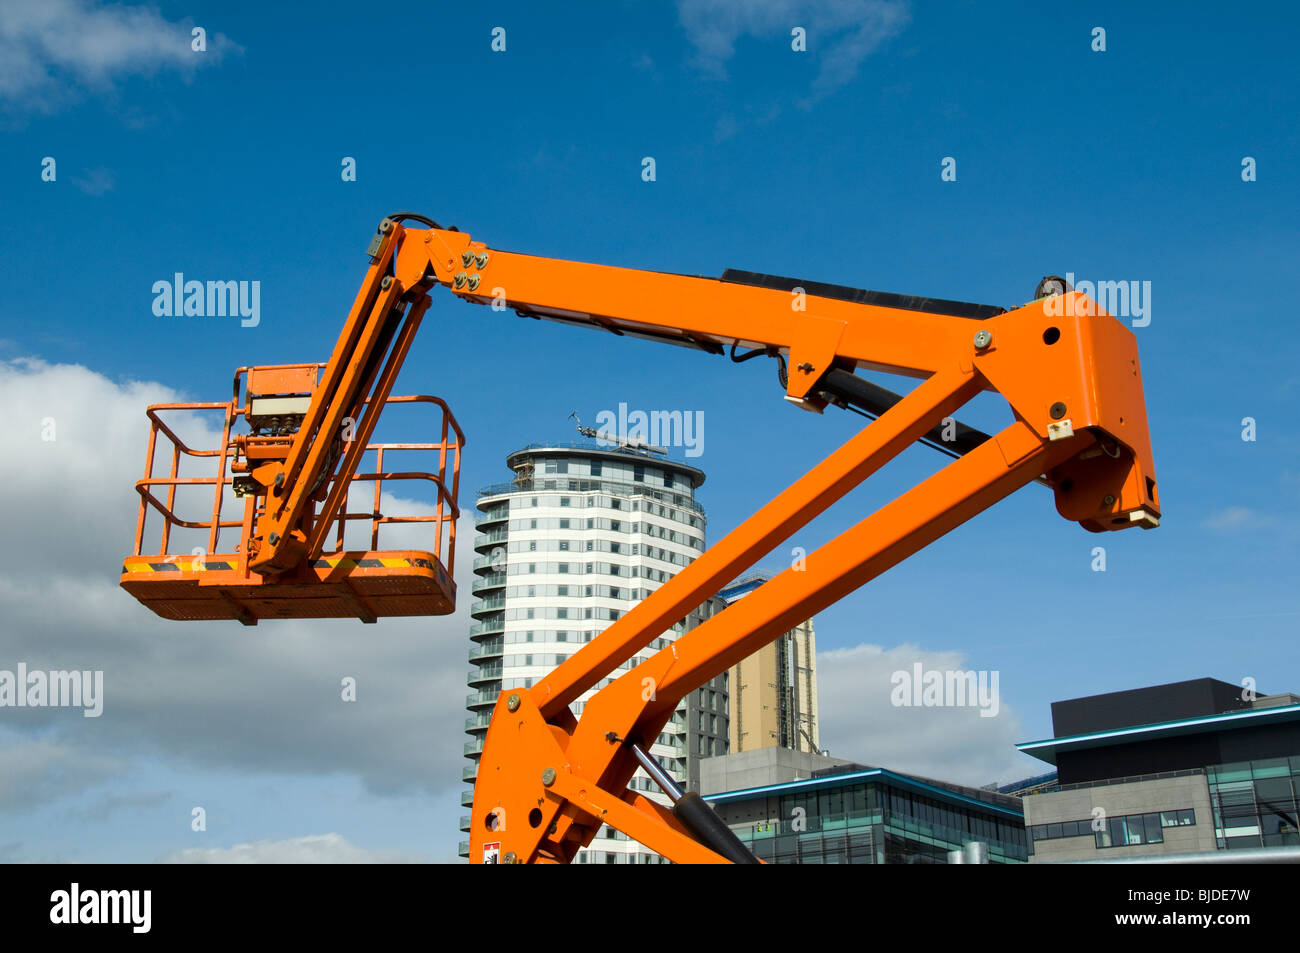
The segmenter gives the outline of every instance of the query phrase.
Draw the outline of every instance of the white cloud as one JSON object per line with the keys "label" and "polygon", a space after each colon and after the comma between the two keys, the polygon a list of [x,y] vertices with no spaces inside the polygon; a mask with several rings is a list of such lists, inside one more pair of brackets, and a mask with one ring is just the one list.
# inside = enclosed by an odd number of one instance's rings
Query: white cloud
{"label": "white cloud", "polygon": [[230,848],[191,848],[171,853],[159,859],[163,863],[216,864],[369,864],[424,863],[427,857],[400,850],[368,850],[355,846],[337,832],[276,841],[266,840],[236,845]]}
{"label": "white cloud", "polygon": [[1203,525],[1212,530],[1228,532],[1239,530],[1259,529],[1269,525],[1269,521],[1261,514],[1251,508],[1234,505],[1211,514],[1204,520]]}
{"label": "white cloud", "polygon": [[[144,410],[149,403],[186,398],[156,383],[114,382],[84,367],[20,360],[0,363],[0,404],[7,414],[0,435],[0,523],[12,544],[0,548],[0,669],[24,661],[33,669],[103,670],[105,707],[99,719],[62,709],[5,709],[5,724],[22,742],[47,746],[27,753],[22,785],[54,796],[75,794],[136,757],[159,756],[209,771],[228,769],[358,777],[370,792],[459,792],[462,755],[473,530],[469,514],[461,520],[457,574],[461,606],[455,614],[436,618],[387,619],[366,627],[356,620],[271,621],[249,629],[232,622],[173,623],[157,618],[117,586],[122,558],[132,549],[139,498],[132,485],[142,475],[147,426]],[[217,442],[213,431],[194,420],[180,426],[186,440]],[[357,702],[341,701],[340,679],[357,678]],[[0,777],[0,802],[22,794]],[[47,419],[54,421],[56,440],[40,439]],[[397,499],[389,511],[412,505]],[[72,772],[79,763],[96,770]]]}
{"label": "white cloud", "polygon": [[122,764],[117,759],[87,751],[77,751],[48,739],[27,741],[14,737],[0,747],[0,809],[8,810],[37,805],[99,782],[119,770]]}
{"label": "white cloud", "polygon": [[103,91],[125,76],[150,75],[167,68],[186,76],[239,48],[222,34],[208,31],[206,53],[191,49],[193,21],[167,21],[158,11],[150,7],[95,3],[90,0],[40,0],[0,4],[0,100],[13,105],[48,110],[68,100],[77,86]]}
{"label": "white cloud", "polygon": [[818,653],[819,741],[837,758],[952,782],[979,786],[996,781],[1005,783],[1046,771],[1045,767],[1016,751],[1014,744],[1024,740],[1018,716],[1001,697],[995,717],[983,717],[978,707],[901,707],[891,703],[894,672],[912,673],[919,662],[923,671],[971,671],[971,667],[960,652],[927,651],[908,644],[889,649],[866,644]]}
{"label": "white cloud", "polygon": [[862,62],[886,40],[899,33],[910,19],[907,3],[902,0],[833,0],[824,3],[813,0],[678,0],[678,16],[696,50],[696,65],[718,76],[725,75],[725,65],[733,58],[737,41],[746,36],[765,39],[777,38],[788,51],[793,27],[803,27],[807,32],[807,55],[817,57],[821,67],[812,87],[812,98],[823,96],[854,80]]}
{"label": "white cloud", "polygon": [[87,195],[98,196],[112,190],[115,184],[115,177],[111,171],[103,168],[95,168],[87,171],[84,175],[73,177],[72,184]]}

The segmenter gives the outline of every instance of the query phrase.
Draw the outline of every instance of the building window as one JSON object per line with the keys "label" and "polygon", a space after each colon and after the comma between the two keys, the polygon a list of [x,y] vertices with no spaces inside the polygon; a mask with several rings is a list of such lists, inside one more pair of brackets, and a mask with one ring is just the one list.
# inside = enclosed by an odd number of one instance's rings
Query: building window
{"label": "building window", "polygon": [[590,472],[592,476],[602,476],[602,461],[596,460],[592,460],[590,467]]}
{"label": "building window", "polygon": [[635,464],[633,470],[633,476],[634,482],[643,483],[645,478],[645,467],[640,464]]}

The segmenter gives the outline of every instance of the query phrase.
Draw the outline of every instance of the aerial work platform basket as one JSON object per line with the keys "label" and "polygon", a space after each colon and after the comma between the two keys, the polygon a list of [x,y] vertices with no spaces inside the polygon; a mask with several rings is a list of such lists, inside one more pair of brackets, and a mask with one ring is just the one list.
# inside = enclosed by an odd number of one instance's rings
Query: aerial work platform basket
{"label": "aerial work platform basket", "polygon": [[[465,436],[445,402],[433,396],[382,396],[383,406],[406,404],[435,415],[431,439],[421,442],[365,442],[374,424],[357,428],[351,418],[332,442],[329,457],[299,521],[306,547],[299,563],[284,571],[256,572],[249,565],[267,508],[268,492],[252,475],[263,465],[282,463],[310,405],[324,363],[238,369],[229,402],[156,404],[146,410],[150,423],[144,478],[135,483],[140,500],[133,553],[122,564],[121,587],[158,615],[171,620],[236,620],[250,626],[263,619],[358,618],[367,623],[385,617],[448,614],[454,610],[456,589],[453,579],[460,455]],[[176,431],[207,433],[204,450],[190,445]],[[395,469],[395,461],[429,460],[428,469]],[[399,532],[401,548],[380,549],[381,527],[388,542]],[[215,447],[210,446],[219,414],[221,431]],[[360,416],[382,409],[364,406]]]}

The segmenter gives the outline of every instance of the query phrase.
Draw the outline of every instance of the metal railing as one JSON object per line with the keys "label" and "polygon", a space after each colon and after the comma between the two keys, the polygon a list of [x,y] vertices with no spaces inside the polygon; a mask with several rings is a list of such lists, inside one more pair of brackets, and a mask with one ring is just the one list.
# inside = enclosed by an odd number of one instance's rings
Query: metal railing
{"label": "metal railing", "polygon": [[701,515],[705,514],[705,508],[690,495],[636,483],[609,480],[601,477],[568,477],[548,475],[488,485],[478,491],[478,498],[518,493],[565,492],[573,493],[602,492],[626,498],[644,497],[692,511]]}
{"label": "metal railing", "polygon": [[1167,772],[1103,779],[1059,785],[1058,791],[1070,791],[1121,784],[1144,782],[1170,778],[1202,775],[1206,773],[1204,768],[1193,768]]}
{"label": "metal railing", "polygon": [[[162,517],[157,555],[169,555],[173,529],[208,530],[206,554],[219,553],[221,530],[242,527],[244,536],[253,532],[257,516],[254,496],[245,496],[243,518],[222,520],[222,511],[235,476],[232,466],[239,454],[235,430],[241,418],[247,420],[248,406],[240,406],[241,381],[250,368],[239,368],[234,377],[234,395],[229,402],[175,402],[151,405],[146,412],[150,422],[144,477],[134,485],[141,498],[137,521],[133,555],[144,555],[147,519],[151,509]],[[357,472],[348,479],[349,486],[362,481],[375,485],[370,509],[358,511],[347,511],[347,500],[319,537],[327,539],[333,529],[338,550],[343,551],[346,524],[364,520],[370,522],[370,550],[379,549],[379,526],[392,524],[433,523],[431,553],[444,564],[448,574],[454,574],[456,523],[460,513],[457,503],[461,449],[465,436],[445,401],[428,395],[390,396],[384,406],[402,403],[430,404],[442,410],[438,441],[367,444],[360,458],[373,452],[376,466],[372,472]],[[385,515],[380,504],[385,484],[397,481],[421,481],[433,485],[436,497],[433,513],[413,515]],[[222,433],[218,449],[197,449],[186,444],[161,414],[189,413],[195,416],[216,411],[222,414]],[[186,486],[212,487],[211,509],[202,514],[208,518],[186,519],[177,514],[177,489]],[[436,451],[439,455],[438,471],[393,471],[386,467],[385,456],[401,451]],[[207,476],[180,476],[183,460],[215,459],[217,473]],[[160,433],[171,446],[170,461],[166,475],[154,475]],[[165,488],[165,500],[155,495],[158,488]]]}

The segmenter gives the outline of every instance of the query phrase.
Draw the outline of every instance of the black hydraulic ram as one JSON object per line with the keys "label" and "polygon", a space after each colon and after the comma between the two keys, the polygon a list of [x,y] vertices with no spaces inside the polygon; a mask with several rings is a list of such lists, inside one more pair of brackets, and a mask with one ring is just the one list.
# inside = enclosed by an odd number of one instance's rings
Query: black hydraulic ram
{"label": "black hydraulic ram", "polygon": [[631,744],[631,750],[642,767],[672,801],[672,813],[702,844],[736,864],[759,864],[758,860],[703,799],[698,793],[685,793],[678,783],[639,745]]}
{"label": "black hydraulic ram", "polygon": [[[867,380],[848,370],[832,368],[819,380],[816,390],[827,397],[831,403],[841,406],[848,405],[873,418],[877,418],[902,399],[900,395]],[[990,439],[990,435],[953,420],[950,424],[937,426],[921,438],[922,442],[955,457],[964,455]]]}

